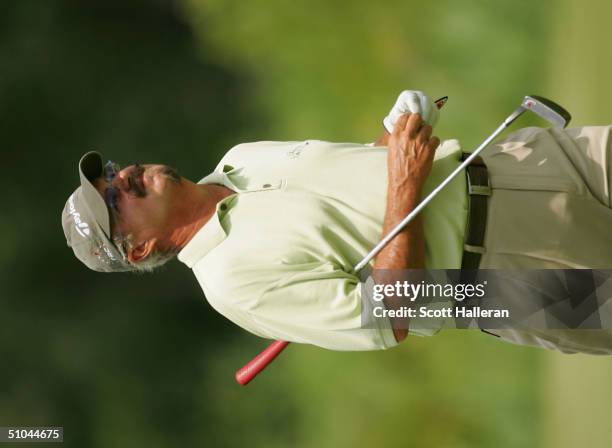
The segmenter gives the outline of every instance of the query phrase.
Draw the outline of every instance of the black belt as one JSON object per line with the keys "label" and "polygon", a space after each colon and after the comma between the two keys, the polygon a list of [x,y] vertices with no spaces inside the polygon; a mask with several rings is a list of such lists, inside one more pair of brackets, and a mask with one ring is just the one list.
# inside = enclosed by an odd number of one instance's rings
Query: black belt
{"label": "black belt", "polygon": [[[482,255],[485,251],[484,244],[487,216],[488,202],[488,198],[491,194],[491,188],[488,174],[486,166],[481,158],[477,155],[466,169],[469,208],[464,240],[464,250],[462,260],[462,270],[461,281],[466,283],[472,281],[475,274],[472,270],[478,269]],[[461,160],[464,160],[471,155],[469,153],[462,153]],[[498,337],[500,336],[482,329],[482,332]],[[459,319],[456,319],[457,327],[461,329],[461,323]]]}
{"label": "black belt", "polygon": [[[461,270],[478,269],[482,255],[485,251],[484,244],[487,216],[488,198],[491,194],[491,190],[489,178],[486,166],[481,158],[477,155],[466,168],[469,209],[464,239],[464,249]],[[464,160],[471,155],[469,153],[462,153],[461,159]]]}

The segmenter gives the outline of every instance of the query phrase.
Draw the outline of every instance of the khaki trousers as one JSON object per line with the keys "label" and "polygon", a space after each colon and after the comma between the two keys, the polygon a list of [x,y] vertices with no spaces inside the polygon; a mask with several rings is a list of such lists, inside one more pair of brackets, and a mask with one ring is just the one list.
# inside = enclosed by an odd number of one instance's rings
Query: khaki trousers
{"label": "khaki trousers", "polygon": [[[480,269],[568,269],[577,268],[612,269],[612,205],[610,196],[612,156],[611,126],[591,126],[563,130],[555,129],[527,128],[522,129],[484,151],[482,156],[489,170],[492,189],[488,212],[484,254],[480,264]],[[511,343],[541,347],[568,353],[612,354],[612,330],[506,330],[492,329],[488,331]]]}

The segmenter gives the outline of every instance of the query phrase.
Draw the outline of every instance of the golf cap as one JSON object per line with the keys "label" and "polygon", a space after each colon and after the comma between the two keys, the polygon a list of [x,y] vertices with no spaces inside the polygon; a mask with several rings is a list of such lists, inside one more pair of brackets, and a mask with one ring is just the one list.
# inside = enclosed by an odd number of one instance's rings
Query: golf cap
{"label": "golf cap", "polygon": [[104,199],[92,183],[95,179],[103,175],[103,165],[101,153],[93,151],[85,154],[79,162],[79,172],[81,185],[76,189],[68,199],[62,213],[62,225],[68,246],[72,248],[77,258],[89,268],[99,272],[111,272],[130,271],[135,269],[117,248],[110,238],[111,234],[110,225],[110,215]]}

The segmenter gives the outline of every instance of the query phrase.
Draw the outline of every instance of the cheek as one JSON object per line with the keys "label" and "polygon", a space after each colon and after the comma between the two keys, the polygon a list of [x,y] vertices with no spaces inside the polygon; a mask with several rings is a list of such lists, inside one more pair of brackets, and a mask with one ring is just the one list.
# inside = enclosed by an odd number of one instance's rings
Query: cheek
{"label": "cheek", "polygon": [[121,213],[125,227],[135,230],[142,230],[148,228],[154,228],[163,223],[166,210],[163,203],[151,194],[144,198],[129,198],[125,203],[124,209]]}

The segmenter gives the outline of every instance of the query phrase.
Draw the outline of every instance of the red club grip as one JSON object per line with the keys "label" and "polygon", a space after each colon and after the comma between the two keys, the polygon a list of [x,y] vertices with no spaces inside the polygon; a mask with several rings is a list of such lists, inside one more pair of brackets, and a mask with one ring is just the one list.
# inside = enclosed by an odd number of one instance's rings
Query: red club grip
{"label": "red club grip", "polygon": [[264,350],[252,360],[236,372],[235,378],[238,383],[245,386],[282,352],[287,346],[290,343],[286,341],[277,341],[279,340],[273,342]]}

